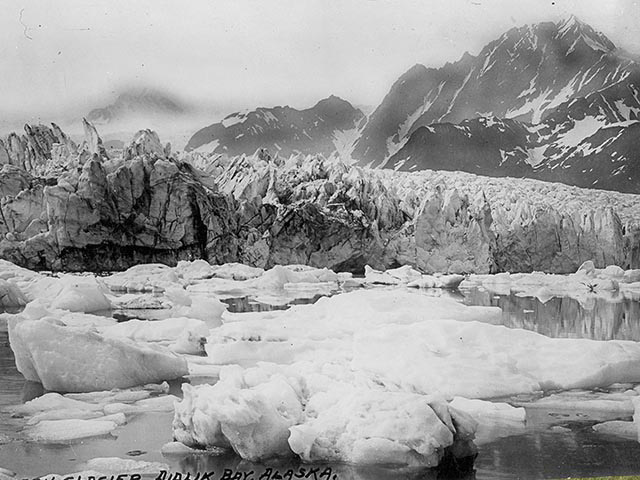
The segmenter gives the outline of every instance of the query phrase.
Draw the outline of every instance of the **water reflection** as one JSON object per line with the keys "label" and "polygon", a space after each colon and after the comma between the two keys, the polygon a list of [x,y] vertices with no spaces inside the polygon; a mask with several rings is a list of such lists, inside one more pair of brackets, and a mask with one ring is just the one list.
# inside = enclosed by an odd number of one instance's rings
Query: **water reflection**
{"label": "water reflection", "polygon": [[524,478],[528,479],[565,478],[569,476],[586,477],[633,474],[638,474],[638,459],[640,455],[640,444],[636,441],[622,440],[618,439],[610,442],[603,441],[603,437],[594,432],[589,424],[577,423],[568,425],[561,433],[550,429],[536,431],[530,428],[526,434],[501,439],[482,446],[481,453],[476,460],[477,478],[503,479]]}
{"label": "water reflection", "polygon": [[483,289],[474,289],[464,291],[465,303],[472,305],[499,306],[503,311],[502,318],[504,326],[531,330],[553,338],[586,338],[598,340],[629,340],[640,341],[640,302],[620,296],[613,301],[596,297],[580,302],[575,299],[566,297],[554,297],[544,303],[533,297],[520,297],[514,294],[508,295],[498,295]]}
{"label": "water reflection", "polygon": [[266,312],[276,310],[285,310],[294,305],[312,304],[326,295],[319,294],[306,298],[297,298],[287,302],[286,304],[273,304],[258,302],[253,296],[249,296],[225,298],[221,300],[229,306],[228,311],[235,313],[258,312]]}

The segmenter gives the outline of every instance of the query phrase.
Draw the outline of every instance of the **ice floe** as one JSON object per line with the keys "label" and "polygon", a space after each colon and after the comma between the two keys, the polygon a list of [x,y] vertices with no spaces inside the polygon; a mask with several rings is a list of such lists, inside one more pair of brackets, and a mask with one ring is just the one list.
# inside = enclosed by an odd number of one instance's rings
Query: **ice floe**
{"label": "ice floe", "polygon": [[638,430],[634,422],[628,421],[612,420],[593,425],[592,428],[596,433],[602,434],[611,435],[631,440],[638,440]]}
{"label": "ice floe", "polygon": [[0,308],[11,308],[22,307],[27,304],[27,299],[19,288],[11,282],[0,278]]}
{"label": "ice floe", "polygon": [[575,273],[566,275],[548,274],[541,272],[509,274],[503,273],[492,275],[470,275],[460,286],[464,289],[481,287],[493,293],[506,295],[515,294],[519,296],[534,297],[545,303],[553,297],[572,297],[583,303],[595,297],[614,299],[619,296],[628,296],[632,298],[640,293],[640,270],[624,270],[618,266],[612,265],[602,269],[596,268],[591,260],[583,263]]}
{"label": "ice floe", "polygon": [[54,320],[27,320],[15,318],[9,320],[9,337],[18,370],[29,380],[40,382],[48,391],[77,392],[123,388],[176,378],[186,375],[188,371],[186,360],[163,346],[144,343],[135,343],[127,339],[114,338],[100,334],[92,328],[62,326]]}
{"label": "ice floe", "polygon": [[426,288],[437,288],[456,289],[465,278],[465,276],[457,274],[445,275],[427,275],[422,273],[407,265],[398,268],[381,271],[376,270],[367,265],[365,268],[365,276],[363,282],[365,284],[398,285],[405,285],[409,287]]}
{"label": "ice floe", "polygon": [[436,466],[456,436],[461,440],[472,438],[475,422],[467,416],[451,414],[444,400],[415,394],[360,388],[340,380],[340,374],[324,367],[308,365],[305,373],[300,373],[299,364],[290,368],[264,364],[247,370],[226,366],[217,385],[183,386],[184,399],[176,405],[173,427],[175,439],[189,446],[231,448],[243,458],[253,461],[295,453],[306,462],[326,461],[365,464],[390,464],[406,466]]}
{"label": "ice floe", "polygon": [[26,417],[24,433],[28,441],[40,443],[67,443],[79,441],[91,437],[116,434],[115,429],[127,423],[127,414],[139,414],[149,412],[170,412],[178,398],[172,395],[166,395],[168,384],[150,384],[130,389],[93,392],[61,395],[52,391],[8,410],[15,417]]}
{"label": "ice floe", "polygon": [[[60,443],[79,440],[90,437],[108,434],[117,428],[118,424],[112,417],[106,420],[99,419],[75,419],[53,420],[43,420],[33,426],[27,427],[26,431],[28,438],[34,441],[44,443]],[[117,418],[124,420],[124,416]]]}

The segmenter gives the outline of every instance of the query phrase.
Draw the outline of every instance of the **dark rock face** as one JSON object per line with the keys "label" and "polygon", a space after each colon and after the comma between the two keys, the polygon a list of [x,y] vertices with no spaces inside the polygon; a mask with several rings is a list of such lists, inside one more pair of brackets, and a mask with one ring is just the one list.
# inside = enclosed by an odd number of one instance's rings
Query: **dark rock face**
{"label": "dark rock face", "polygon": [[296,153],[331,155],[339,148],[339,137],[346,132],[355,130],[364,116],[360,110],[354,108],[347,102],[334,96],[319,101],[315,106],[305,110],[299,110],[289,107],[260,108],[247,113],[235,113],[228,116],[221,122],[205,127],[194,134],[185,147],[186,152],[202,148],[210,153],[224,154],[230,156],[245,154],[251,155],[259,149],[265,148],[270,152],[285,157]]}
{"label": "dark rock face", "polygon": [[[585,260],[594,260],[599,267],[614,263],[627,268],[640,266],[639,200],[636,196],[576,189],[532,180],[493,179],[460,173],[434,172],[405,173],[348,166],[340,160],[298,156],[279,162],[260,153],[255,156],[213,160],[213,177],[195,168],[187,161],[175,159],[152,131],[139,131],[119,158],[108,159],[92,126],[83,145],[65,156],[42,153],[30,171],[9,163],[0,169],[0,257],[33,269],[62,270],[118,270],[149,261],[175,264],[178,260],[200,258],[216,263],[236,261],[260,267],[296,263],[342,270],[360,271],[367,264],[381,269],[410,263],[424,272],[476,272],[545,270],[555,272],[573,271]],[[39,146],[54,134],[51,128],[28,129]],[[55,177],[38,176],[38,171],[57,172]],[[52,143],[51,151],[60,151],[62,144]]]}
{"label": "dark rock face", "polygon": [[355,144],[352,155],[362,165],[412,171],[427,169],[457,170],[492,176],[509,176],[557,181],[576,186],[640,193],[640,154],[636,144],[640,123],[640,67],[603,35],[573,17],[557,24],[545,23],[512,29],[488,45],[475,57],[467,54],[458,61],[436,69],[416,65],[399,78],[383,101],[370,117]]}

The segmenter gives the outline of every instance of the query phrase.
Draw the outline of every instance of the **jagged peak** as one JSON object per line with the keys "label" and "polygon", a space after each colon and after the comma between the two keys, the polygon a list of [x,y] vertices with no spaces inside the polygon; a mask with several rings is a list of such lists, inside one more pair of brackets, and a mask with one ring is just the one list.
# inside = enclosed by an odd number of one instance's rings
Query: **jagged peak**
{"label": "jagged peak", "polygon": [[161,143],[158,134],[154,131],[149,129],[145,129],[137,132],[130,143],[124,148],[124,159],[129,160],[137,156],[148,155],[154,155],[160,158],[168,158],[170,155],[170,143],[163,147]]}
{"label": "jagged peak", "polygon": [[558,29],[561,33],[565,33],[575,28],[580,28],[586,25],[578,19],[578,17],[571,13],[568,17],[564,18],[556,23]]}
{"label": "jagged peak", "polygon": [[596,30],[588,24],[583,22],[579,18],[572,14],[570,16],[556,23],[558,38],[565,40],[570,39],[575,43],[581,40],[589,47],[594,50],[599,50],[605,52],[616,50],[616,47],[610,39],[600,32]]}
{"label": "jagged peak", "polygon": [[320,100],[312,107],[313,109],[327,107],[335,107],[333,106],[342,107],[347,107],[354,108],[351,103],[337,96],[332,94],[330,96]]}

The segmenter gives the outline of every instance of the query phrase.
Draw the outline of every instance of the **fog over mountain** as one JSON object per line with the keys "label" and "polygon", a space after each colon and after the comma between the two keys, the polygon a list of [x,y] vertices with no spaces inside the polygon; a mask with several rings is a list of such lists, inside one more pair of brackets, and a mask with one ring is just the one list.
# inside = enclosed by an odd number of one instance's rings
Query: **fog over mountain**
{"label": "fog over mountain", "polygon": [[273,2],[222,0],[214,2],[199,0],[187,2],[102,0],[89,3],[78,0],[64,1],[65,8],[42,0],[19,0],[5,5],[0,23],[0,48],[3,76],[0,94],[4,124],[9,119],[19,124],[28,121],[61,122],[61,117],[81,117],[94,108],[105,108],[125,88],[152,88],[200,105],[224,105],[223,113],[284,104],[302,110],[333,94],[355,105],[378,105],[398,76],[416,63],[436,68],[461,57],[465,51],[476,56],[486,44],[511,28],[546,21],[555,22],[573,13],[627,51],[640,52],[640,11],[632,0],[610,1],[558,0],[554,2],[493,0],[441,2],[366,0],[338,2],[285,0]]}

